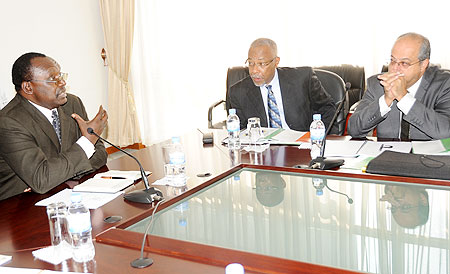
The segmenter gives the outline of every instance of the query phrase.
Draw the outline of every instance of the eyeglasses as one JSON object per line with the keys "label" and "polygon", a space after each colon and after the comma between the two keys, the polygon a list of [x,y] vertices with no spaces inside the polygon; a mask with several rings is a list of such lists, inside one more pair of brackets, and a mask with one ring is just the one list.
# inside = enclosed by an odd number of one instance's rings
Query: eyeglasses
{"label": "eyeglasses", "polygon": [[246,64],[250,67],[259,66],[257,67],[264,68],[270,65],[277,57],[274,57],[272,60],[264,62],[254,62],[249,59],[246,60],[245,63]]}
{"label": "eyeglasses", "polygon": [[54,83],[59,83],[64,80],[65,81],[66,81],[68,77],[68,73],[60,72],[57,76],[53,77],[48,80],[37,80],[39,79],[33,80],[29,80],[32,81],[37,82]]}
{"label": "eyeglasses", "polygon": [[414,208],[418,207],[418,205],[414,206],[409,204],[402,204],[404,205],[396,206],[392,206],[388,207],[389,211],[390,209],[392,213],[396,213],[398,209],[399,210],[403,213],[408,213],[410,212],[412,208]]}
{"label": "eyeglasses", "polygon": [[401,68],[406,70],[407,69],[411,66],[416,64],[424,60],[419,60],[415,62],[411,63],[406,61],[398,61],[394,58],[391,58],[389,64],[391,66],[395,65],[396,64],[400,66]]}

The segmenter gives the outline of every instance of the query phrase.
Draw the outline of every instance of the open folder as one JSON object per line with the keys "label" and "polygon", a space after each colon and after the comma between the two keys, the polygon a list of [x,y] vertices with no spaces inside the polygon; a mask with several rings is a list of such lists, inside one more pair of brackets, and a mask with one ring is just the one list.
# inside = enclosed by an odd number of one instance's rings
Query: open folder
{"label": "open folder", "polygon": [[[129,171],[113,170],[109,170],[109,171],[97,174],[93,177],[78,185],[73,188],[73,191],[84,192],[94,192],[111,193],[115,193],[124,189],[132,184],[137,180],[141,179],[141,175],[140,171]],[[145,171],[147,176],[151,175],[151,172]]]}

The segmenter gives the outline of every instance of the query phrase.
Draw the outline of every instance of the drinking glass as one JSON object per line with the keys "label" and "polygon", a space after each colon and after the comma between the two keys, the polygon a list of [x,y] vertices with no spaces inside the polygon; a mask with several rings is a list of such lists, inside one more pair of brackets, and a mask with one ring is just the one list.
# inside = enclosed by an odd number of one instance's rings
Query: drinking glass
{"label": "drinking glass", "polygon": [[47,206],[47,213],[50,227],[50,231],[51,243],[53,246],[57,246],[64,241],[70,243],[70,238],[68,230],[67,215],[67,208],[66,204],[62,202],[52,203]]}
{"label": "drinking glass", "polygon": [[247,130],[248,128],[248,133],[251,145],[255,145],[259,142],[258,141],[262,136],[262,132],[260,124],[260,118],[256,117],[253,117],[248,119]]}

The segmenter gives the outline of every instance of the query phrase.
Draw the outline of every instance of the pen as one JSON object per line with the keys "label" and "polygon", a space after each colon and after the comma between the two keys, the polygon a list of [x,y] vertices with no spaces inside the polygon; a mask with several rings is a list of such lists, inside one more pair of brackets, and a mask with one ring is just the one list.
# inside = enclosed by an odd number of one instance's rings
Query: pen
{"label": "pen", "polygon": [[101,178],[106,179],[127,179],[125,177],[121,177],[111,176],[101,176]]}
{"label": "pen", "polygon": [[369,140],[365,140],[364,142],[359,148],[356,152],[355,154],[358,155],[358,154],[362,148],[367,142]]}

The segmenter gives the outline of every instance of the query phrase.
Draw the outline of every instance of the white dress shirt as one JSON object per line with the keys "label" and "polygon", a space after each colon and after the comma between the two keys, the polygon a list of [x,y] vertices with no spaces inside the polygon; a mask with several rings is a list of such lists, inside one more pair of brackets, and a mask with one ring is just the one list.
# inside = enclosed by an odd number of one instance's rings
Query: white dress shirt
{"label": "white dress shirt", "polygon": [[[95,147],[85,136],[81,136],[77,141],[76,143],[82,148],[88,158],[91,158],[95,151]],[[52,110],[49,109],[36,104],[28,100],[31,104],[37,108],[49,121],[53,128]],[[57,108],[53,109],[56,110],[56,109]]]}

